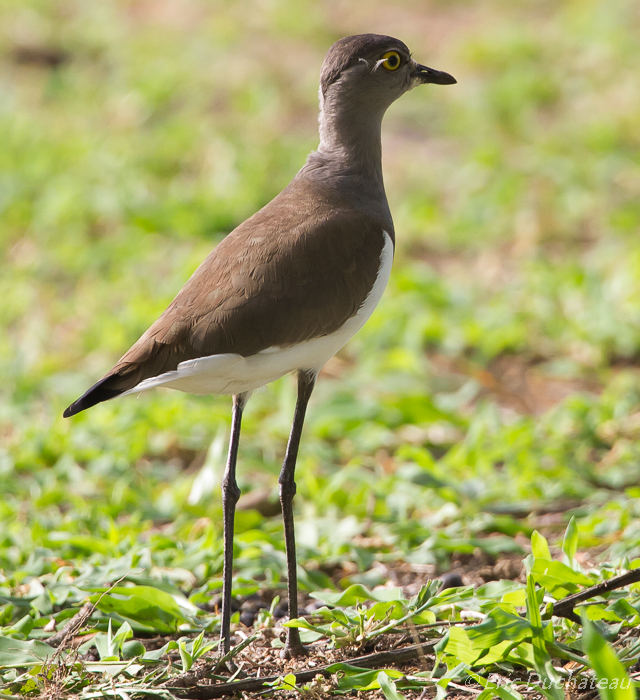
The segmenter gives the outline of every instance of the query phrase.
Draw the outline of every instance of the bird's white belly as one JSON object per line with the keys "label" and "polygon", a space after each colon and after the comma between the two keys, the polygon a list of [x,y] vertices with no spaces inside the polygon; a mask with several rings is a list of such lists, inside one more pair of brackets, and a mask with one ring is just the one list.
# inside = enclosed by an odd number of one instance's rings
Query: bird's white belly
{"label": "bird's white belly", "polygon": [[176,370],[145,380],[124,394],[134,394],[160,386],[195,394],[236,394],[252,391],[295,370],[320,370],[324,365],[366,322],[379,302],[389,279],[393,257],[393,244],[389,235],[384,231],[384,242],[377,279],[365,301],[355,315],[351,318],[336,332],[287,347],[271,347],[247,358],[236,354],[220,354],[200,358],[181,363]]}

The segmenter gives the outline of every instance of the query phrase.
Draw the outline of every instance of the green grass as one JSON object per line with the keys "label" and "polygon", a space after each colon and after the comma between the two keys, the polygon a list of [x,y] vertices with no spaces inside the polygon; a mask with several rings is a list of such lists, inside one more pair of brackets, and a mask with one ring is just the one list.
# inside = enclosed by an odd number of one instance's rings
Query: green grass
{"label": "green grass", "polygon": [[[390,287],[371,321],[330,366],[312,398],[298,471],[297,519],[302,588],[317,593],[334,585],[326,573],[344,568],[341,587],[385,583],[374,563],[408,562],[436,574],[467,558],[524,554],[536,526],[558,547],[570,516],[575,514],[577,547],[596,568],[585,572],[596,581],[639,557],[640,357],[640,94],[637,89],[640,18],[632,0],[549,3],[528,2],[372,3],[346,11],[333,2],[101,2],[7,0],[0,9],[0,546],[0,621],[5,639],[44,639],[42,628],[53,614],[62,621],[91,592],[135,570],[124,582],[166,587],[202,604],[221,580],[221,508],[218,488],[230,418],[230,400],[164,392],[102,405],[70,421],[61,420],[62,409],[99,378],[159,314],[214,244],[284,187],[316,143],[316,81],[323,54],[334,39],[367,30],[396,34],[408,43],[418,60],[456,75],[458,86],[416,90],[392,107],[384,125],[385,176],[399,243]],[[286,377],[252,398],[244,421],[239,472],[243,493],[259,488],[276,498],[278,473],[294,405],[294,383]],[[282,520],[247,509],[238,513],[236,551],[238,591],[284,586]],[[584,650],[596,672],[611,657],[587,626]],[[216,614],[189,617],[187,629],[215,637]],[[20,59],[53,48],[65,59],[56,69]],[[561,620],[552,638],[578,644],[582,629]],[[486,684],[490,667],[444,652],[443,664],[463,659]],[[572,509],[554,520],[537,519],[535,511],[552,506]],[[485,613],[502,596],[493,590],[477,609]],[[615,642],[611,617],[598,632]],[[30,676],[33,695],[42,691],[42,677]],[[628,610],[619,634],[636,623]],[[4,687],[19,692],[11,670]],[[107,612],[101,611],[100,628],[106,636]]]}

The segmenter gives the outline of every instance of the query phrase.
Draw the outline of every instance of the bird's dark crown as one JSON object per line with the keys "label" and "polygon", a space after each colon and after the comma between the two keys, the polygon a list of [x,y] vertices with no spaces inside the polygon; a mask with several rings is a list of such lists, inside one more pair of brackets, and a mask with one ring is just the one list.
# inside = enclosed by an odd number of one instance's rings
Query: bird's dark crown
{"label": "bird's dark crown", "polygon": [[342,72],[356,64],[361,60],[378,60],[385,51],[396,51],[407,61],[410,57],[410,52],[407,46],[399,40],[389,36],[374,34],[362,34],[342,38],[331,46],[324,60],[321,72],[320,85],[323,96],[329,87],[338,80]]}

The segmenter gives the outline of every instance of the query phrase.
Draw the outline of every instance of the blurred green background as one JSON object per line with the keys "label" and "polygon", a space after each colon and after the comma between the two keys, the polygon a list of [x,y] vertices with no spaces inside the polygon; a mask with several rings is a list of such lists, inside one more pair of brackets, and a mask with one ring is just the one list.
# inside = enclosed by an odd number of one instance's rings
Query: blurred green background
{"label": "blurred green background", "polygon": [[[424,571],[445,571],[455,557],[520,552],[520,538],[536,526],[560,533],[572,512],[578,519],[581,548],[606,559],[640,555],[640,236],[640,9],[636,0],[489,0],[419,1],[193,0],[3,0],[0,13],[0,577],[10,587],[69,563],[79,568],[115,561],[191,585],[221,574],[221,507],[218,487],[230,421],[230,400],[160,391],[99,406],[69,421],[61,411],[104,373],[153,321],[216,242],[285,186],[317,143],[317,80],[324,53],[336,39],[355,32],[387,33],[406,41],[419,62],[453,73],[459,85],[416,89],[392,107],[383,126],[384,169],[398,240],[394,273],[382,303],[364,330],[327,366],[311,403],[298,470],[297,522],[304,586],[329,585],[323,572],[342,567],[349,580],[377,581],[373,561],[405,560]],[[277,478],[295,401],[294,383],[287,377],[256,394],[246,411],[239,468],[240,485],[248,497],[238,515],[237,559],[239,576],[283,580],[283,544],[277,506]]]}

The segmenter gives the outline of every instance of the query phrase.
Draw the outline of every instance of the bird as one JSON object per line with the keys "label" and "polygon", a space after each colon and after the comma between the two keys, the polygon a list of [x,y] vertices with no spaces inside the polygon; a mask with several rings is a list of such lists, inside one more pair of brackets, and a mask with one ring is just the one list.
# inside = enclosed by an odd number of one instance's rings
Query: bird
{"label": "bird", "polygon": [[[330,46],[321,68],[319,91],[319,145],[285,189],[259,211],[235,228],[213,249],[162,314],[106,375],[63,412],[67,418],[105,401],[162,386],[197,395],[213,394],[232,395],[232,416],[229,448],[221,485],[223,512],[223,590],[220,640],[223,653],[230,651],[230,634],[234,517],[240,493],[235,476],[243,411],[253,391],[291,372],[297,375],[297,400],[279,482],[287,563],[289,619],[298,617],[298,601],[293,502],[296,491],[295,468],[307,406],[321,368],[363,326],[380,300],[389,278],[395,249],[395,232],[383,182],[381,134],[382,119],[389,106],[406,92],[422,84],[450,85],[457,82],[450,74],[416,63],[404,42],[389,36],[369,33],[344,37]],[[288,629],[282,656],[290,658],[307,654],[296,627]]]}

